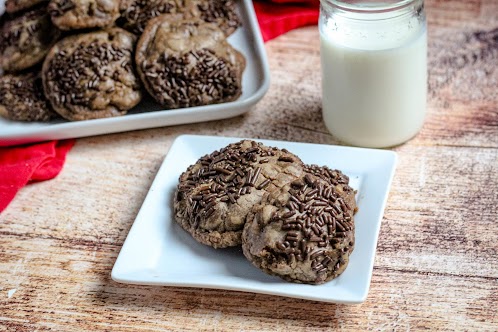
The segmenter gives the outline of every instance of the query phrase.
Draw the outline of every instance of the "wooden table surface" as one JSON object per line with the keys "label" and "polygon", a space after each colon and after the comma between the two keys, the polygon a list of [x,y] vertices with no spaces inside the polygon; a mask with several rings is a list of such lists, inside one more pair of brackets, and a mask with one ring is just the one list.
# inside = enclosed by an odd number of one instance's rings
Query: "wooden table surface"
{"label": "wooden table surface", "polygon": [[399,154],[399,162],[381,228],[370,291],[366,302],[360,305],[340,305],[263,295],[219,290],[136,286],[116,283],[110,279],[111,269],[157,170],[176,136],[183,133],[260,138],[332,144],[338,143],[326,130],[322,122],[318,31],[316,27],[299,29],[267,43],[273,84],[264,99],[249,114],[228,120],[80,139],[69,155],[63,172],[55,180],[30,185],[22,190],[0,217],[0,331],[60,331],[253,330],[276,331],[303,330],[380,330],[384,331],[433,330],[498,331],[498,0],[439,0],[426,2],[429,26],[429,101],[427,121],[416,139],[394,149]]}

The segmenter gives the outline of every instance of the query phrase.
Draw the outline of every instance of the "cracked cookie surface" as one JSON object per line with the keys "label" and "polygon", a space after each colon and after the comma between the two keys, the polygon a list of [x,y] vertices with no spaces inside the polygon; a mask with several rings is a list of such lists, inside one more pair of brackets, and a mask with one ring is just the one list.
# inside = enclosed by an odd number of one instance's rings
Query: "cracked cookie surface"
{"label": "cracked cookie surface", "polygon": [[163,14],[175,14],[176,20],[200,20],[207,23],[213,23],[224,32],[227,37],[237,30],[236,29],[242,25],[241,20],[237,13],[234,0],[130,0],[122,0],[120,7],[120,17],[118,20],[118,25],[138,35],[144,31],[149,21]]}
{"label": "cracked cookie surface", "polygon": [[41,76],[39,72],[32,72],[21,74],[9,74],[0,77],[0,115],[10,120],[31,122],[34,121],[48,121],[57,117],[57,115],[51,108],[43,92]]}
{"label": "cracked cookie surface", "polygon": [[141,85],[133,67],[132,54],[135,43],[135,36],[119,27],[106,30],[97,31],[65,38],[52,48],[43,65],[43,83],[45,93],[55,111],[68,120],[83,120],[117,116],[126,114],[128,110],[138,104],[142,98]]}
{"label": "cracked cookie surface", "polygon": [[333,279],[340,275],[347,267],[350,255],[354,248],[354,214],[357,210],[354,190],[348,185],[349,179],[339,171],[313,165],[306,165],[303,175],[298,179],[278,190],[265,194],[260,204],[255,205],[248,214],[242,237],[243,253],[250,262],[268,274],[278,276],[285,280],[297,283],[320,284]]}
{"label": "cracked cookie surface", "polygon": [[196,17],[206,22],[215,24],[228,36],[235,32],[242,24],[240,18],[237,13],[235,2],[234,0],[218,0],[214,1],[210,0],[188,0],[187,5],[184,9],[184,14],[185,18]]}
{"label": "cracked cookie surface", "polygon": [[118,21],[118,25],[138,35],[142,34],[147,24],[150,20],[163,14],[174,14],[178,12],[183,8],[185,8],[187,0],[122,0],[120,7],[120,17]]}
{"label": "cracked cookie surface", "polygon": [[299,158],[286,150],[269,147],[253,141],[245,140],[231,145],[199,159],[197,163],[191,166],[180,176],[179,183],[174,200],[175,220],[199,242],[217,248],[236,246],[241,244],[241,236],[247,215],[254,205],[258,204],[266,193],[280,188],[300,177],[304,166]]}
{"label": "cracked cookie surface", "polygon": [[11,14],[19,12],[33,7],[41,3],[48,2],[48,0],[6,0],[5,3],[5,8],[6,12]]}
{"label": "cracked cookie surface", "polygon": [[0,21],[0,66],[4,71],[11,72],[21,71],[42,62],[51,47],[58,41],[61,32],[53,26],[45,7],[42,6],[10,17],[3,17]]}
{"label": "cracked cookie surface", "polygon": [[69,30],[110,27],[119,16],[120,0],[51,0],[48,6],[48,10],[52,18],[53,23],[61,30]]}
{"label": "cracked cookie surface", "polygon": [[244,56],[227,42],[224,33],[214,24],[196,20],[178,20],[176,15],[167,14],[156,18],[149,22],[146,29],[138,42],[136,56],[137,70],[147,90],[156,101],[167,108],[172,108],[190,107],[228,102],[236,99],[242,94],[242,76],[246,62]]}

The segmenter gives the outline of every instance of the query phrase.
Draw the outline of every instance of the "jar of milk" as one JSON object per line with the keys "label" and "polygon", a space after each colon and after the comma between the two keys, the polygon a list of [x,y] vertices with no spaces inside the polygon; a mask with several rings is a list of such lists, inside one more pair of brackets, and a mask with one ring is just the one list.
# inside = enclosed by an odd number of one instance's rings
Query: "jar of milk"
{"label": "jar of milk", "polygon": [[403,143],[413,137],[422,127],[426,111],[427,91],[427,31],[423,0],[383,0],[379,1],[359,0],[344,1],[334,0],[321,0],[320,24],[323,104],[323,118],[328,129],[339,140],[354,145],[368,147],[388,147]]}

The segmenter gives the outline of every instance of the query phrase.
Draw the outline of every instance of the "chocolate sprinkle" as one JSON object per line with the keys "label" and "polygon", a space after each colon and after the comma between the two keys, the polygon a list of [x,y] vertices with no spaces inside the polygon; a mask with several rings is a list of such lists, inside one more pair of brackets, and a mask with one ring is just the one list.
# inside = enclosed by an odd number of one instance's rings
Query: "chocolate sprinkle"
{"label": "chocolate sprinkle", "polygon": [[209,1],[199,1],[199,4],[197,6],[200,12],[200,18],[205,21],[214,23],[218,24],[223,31],[228,35],[235,31],[241,25],[241,21],[236,12],[235,7],[235,1],[231,0],[214,0]]}
{"label": "chocolate sprinkle", "polygon": [[173,0],[135,0],[128,2],[124,1],[125,7],[121,13],[121,17],[118,21],[118,25],[128,30],[133,33],[138,35],[142,34],[147,24],[150,20],[163,14],[175,13],[177,9],[177,2]]}
{"label": "chocolate sprinkle", "polygon": [[[272,181],[263,177],[259,161],[275,155],[276,150],[265,147],[261,143],[251,142],[251,146],[247,148],[242,146],[242,142],[238,142],[213,153],[202,157],[196,165],[190,166],[186,173],[180,177],[187,177],[184,181],[180,181],[177,191],[177,200],[181,200],[185,197],[191,197],[192,202],[187,202],[187,208],[183,211],[185,219],[197,222],[201,219],[207,219],[216,212],[211,210],[216,209],[215,199],[228,204],[235,204],[240,197],[250,194],[252,190],[264,190]],[[296,212],[289,212],[286,217],[290,217]],[[298,233],[290,233],[291,239],[293,235]],[[188,196],[194,190],[194,195]],[[293,230],[299,227],[292,227]]]}
{"label": "chocolate sprinkle", "polygon": [[[325,166],[321,167],[316,165],[306,165],[306,171],[316,176],[325,181],[334,185],[343,184],[343,191],[352,191],[353,189],[347,185],[349,182],[349,178],[340,171],[338,170],[333,170]],[[338,197],[337,193],[335,197]]]}
{"label": "chocolate sprinkle", "polygon": [[[131,63],[132,51],[124,48],[117,48],[110,43],[99,41],[93,41],[88,44],[84,43],[79,44],[71,53],[61,50],[52,57],[49,63],[45,78],[46,86],[51,97],[51,101],[54,106],[64,108],[70,110],[75,106],[84,107],[90,109],[96,109],[92,105],[95,99],[102,95],[102,93],[112,93],[113,89],[107,86],[110,80],[114,83],[118,82],[126,84],[120,80],[120,74],[116,68],[120,68],[135,77],[134,70]],[[131,88],[135,90],[139,90],[138,80],[133,82]]]}
{"label": "chocolate sprinkle", "polygon": [[[280,242],[276,243],[278,255],[287,262],[293,261],[294,257],[299,257],[303,260],[310,259],[312,270],[320,274],[337,271],[346,262],[336,257],[332,250],[326,248],[330,245],[333,249],[341,242],[337,239],[345,237],[354,230],[353,221],[350,214],[351,208],[342,198],[334,199],[340,195],[332,183],[343,184],[342,188],[346,191],[352,190],[347,185],[349,179],[339,171],[334,171],[313,165],[307,167],[311,173],[305,175],[303,180],[297,180],[292,183],[288,202],[284,204],[283,211],[276,213],[269,222],[281,222],[281,229],[286,233],[282,239],[289,244],[283,251]],[[297,220],[302,220],[299,228],[293,226]],[[338,248],[344,252],[349,251],[347,246]],[[330,195],[334,198],[329,200]]]}
{"label": "chocolate sprinkle", "polygon": [[[45,7],[39,6],[26,12],[22,12],[9,17],[3,16],[0,22],[0,64],[4,70],[11,71],[17,71],[25,69],[42,61],[44,56],[59,37],[60,33],[58,29],[54,28]],[[19,63],[24,61],[24,64]]]}
{"label": "chocolate sprinkle", "polygon": [[44,16],[50,20],[44,9],[37,9],[22,14],[11,19],[2,18],[0,32],[0,54],[3,54],[8,47],[15,46],[19,47],[22,34],[27,31],[29,36],[31,37],[43,27],[39,19],[45,19]]}
{"label": "chocolate sprinkle", "polygon": [[0,106],[6,107],[8,119],[22,121],[49,121],[57,116],[50,108],[49,104],[44,95],[43,91],[41,78],[38,73],[29,73],[22,75],[7,75],[0,77]]}
{"label": "chocolate sprinkle", "polygon": [[217,103],[236,96],[240,90],[240,82],[237,78],[237,71],[227,60],[216,55],[214,51],[205,48],[192,51],[181,56],[163,55],[153,62],[143,62],[142,67],[145,77],[154,93],[155,99],[161,104],[171,108],[188,107]]}

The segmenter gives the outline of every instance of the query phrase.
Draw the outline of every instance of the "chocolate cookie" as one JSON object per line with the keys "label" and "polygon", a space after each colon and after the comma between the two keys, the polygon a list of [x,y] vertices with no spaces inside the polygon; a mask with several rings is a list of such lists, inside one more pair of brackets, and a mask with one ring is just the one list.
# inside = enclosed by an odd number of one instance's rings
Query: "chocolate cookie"
{"label": "chocolate cookie", "polygon": [[47,2],[49,1],[47,0],[6,0],[5,3],[5,8],[6,12],[10,13],[14,13],[28,9],[40,3]]}
{"label": "chocolate cookie", "polygon": [[242,74],[245,67],[245,58],[226,41],[224,33],[214,24],[200,21],[177,20],[175,15],[163,15],[150,21],[138,43],[136,57],[138,72],[148,91],[158,103],[166,107],[173,108],[187,107],[221,103],[235,100],[242,94]]}
{"label": "chocolate cookie", "polygon": [[56,42],[60,35],[60,31],[53,26],[45,7],[38,7],[38,8],[22,13],[11,18],[2,18],[0,30],[0,67],[7,71],[20,71],[41,62],[51,48]]}
{"label": "chocolate cookie", "polygon": [[119,16],[119,12],[120,0],[50,0],[48,7],[49,12],[52,18],[53,23],[61,30],[70,30],[111,26]]}
{"label": "chocolate cookie", "polygon": [[255,206],[248,215],[242,237],[244,256],[257,267],[269,274],[278,276],[288,281],[299,283],[320,284],[337,277],[345,270],[354,247],[354,221],[353,216],[356,211],[355,194],[353,190],[348,184],[348,178],[339,171],[334,171],[324,167],[306,166],[305,175],[279,190],[266,194],[261,203]]}
{"label": "chocolate cookie", "polygon": [[190,0],[194,6],[194,11],[191,10],[192,5],[186,7],[186,10],[192,12],[193,16],[198,17],[205,22],[214,23],[219,26],[224,33],[228,36],[235,32],[238,27],[241,26],[241,21],[236,11],[235,1],[231,0]]}
{"label": "chocolate cookie", "polygon": [[142,34],[147,24],[150,20],[163,14],[177,13],[179,8],[185,8],[185,0],[122,0],[120,9],[121,15],[118,21],[118,25],[138,35]]}
{"label": "chocolate cookie", "polygon": [[175,220],[199,242],[216,248],[220,248],[240,245],[242,232],[247,215],[254,205],[258,204],[266,193],[280,188],[300,177],[304,166],[298,157],[285,150],[268,147],[256,142],[245,140],[228,146],[203,157],[199,159],[197,163],[191,166],[180,176],[179,183],[174,200]]}
{"label": "chocolate cookie", "polygon": [[48,121],[57,117],[56,113],[51,110],[50,106],[43,93],[41,74],[32,72],[24,74],[11,74],[0,77],[0,115],[8,119],[18,121]]}
{"label": "chocolate cookie", "polygon": [[123,115],[140,101],[142,97],[141,88],[133,67],[132,53],[135,45],[135,36],[119,27],[106,30],[97,31],[65,38],[52,48],[43,65],[43,79],[44,91],[55,111],[68,120],[85,120]]}

